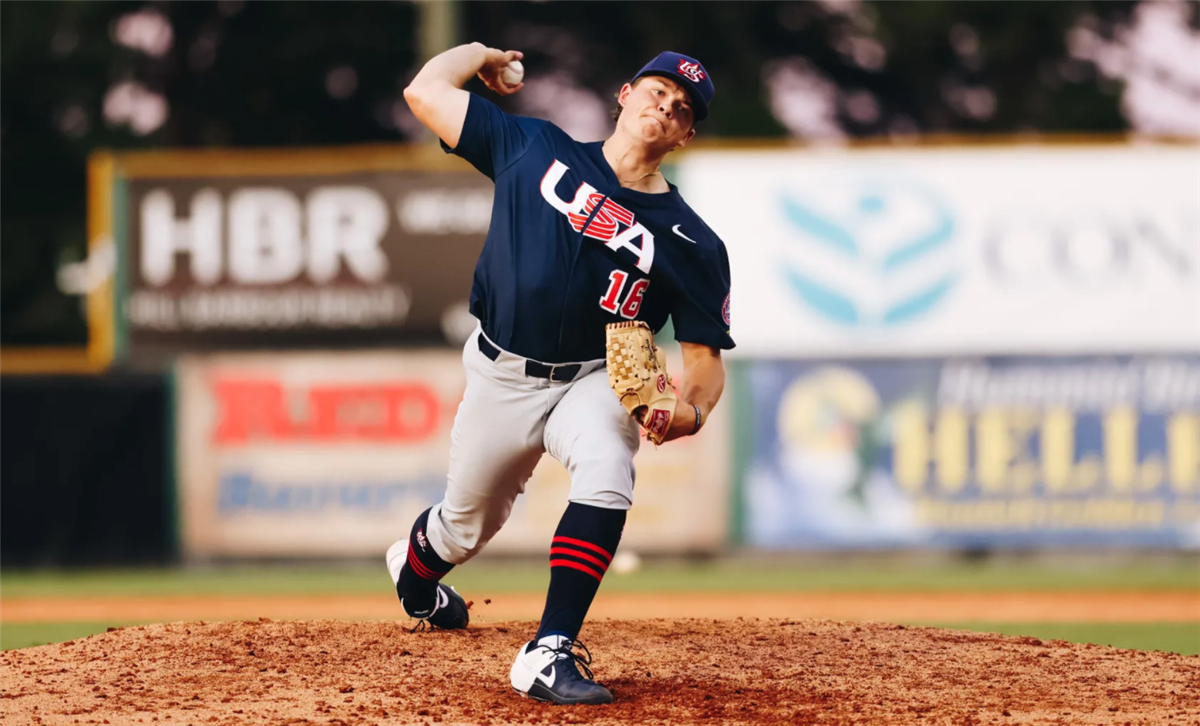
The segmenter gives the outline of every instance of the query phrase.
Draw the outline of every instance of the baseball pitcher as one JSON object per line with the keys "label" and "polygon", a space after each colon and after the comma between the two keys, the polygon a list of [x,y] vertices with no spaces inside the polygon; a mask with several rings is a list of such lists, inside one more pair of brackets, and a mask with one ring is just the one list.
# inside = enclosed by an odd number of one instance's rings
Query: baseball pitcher
{"label": "baseball pitcher", "polygon": [[[484,98],[461,89],[474,74],[502,97],[521,91],[520,52],[498,50],[476,43],[451,49],[428,61],[404,93],[415,116],[440,137],[444,151],[460,156],[495,182],[494,202],[489,232],[475,271],[470,306],[480,325],[462,350],[467,383],[453,426],[445,499],[416,518],[409,535],[387,550],[387,564],[405,612],[438,628],[465,628],[470,620],[464,599],[441,578],[482,550],[504,524],[539,459],[547,452],[565,466],[571,478],[569,501],[550,548],[551,580],[538,632],[520,651],[511,669],[511,686],[523,695],[560,704],[611,703],[612,693],[593,679],[590,656],[576,638],[618,545],[635,489],[634,457],[642,434],[656,445],[698,432],[722,393],[725,375],[720,350],[732,348],[729,307],[730,275],[726,248],[658,170],[665,155],[691,141],[714,96],[714,84],[699,60],[665,51],[640,70],[619,92],[616,130],[606,141],[578,142],[548,121],[509,115]],[[685,364],[679,389],[673,386],[653,337],[671,317]]]}

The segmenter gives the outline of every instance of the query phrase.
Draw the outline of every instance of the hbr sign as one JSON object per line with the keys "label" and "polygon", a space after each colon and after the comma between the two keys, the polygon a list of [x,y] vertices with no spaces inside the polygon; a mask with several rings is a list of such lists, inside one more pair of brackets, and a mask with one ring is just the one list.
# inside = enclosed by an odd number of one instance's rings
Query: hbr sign
{"label": "hbr sign", "polygon": [[491,208],[491,181],[476,174],[409,169],[379,170],[372,161],[358,168],[344,164],[340,152],[331,151],[328,158],[339,159],[336,172],[302,172],[303,164],[275,173],[252,158],[247,164],[190,174],[187,163],[166,173],[127,178],[124,194],[114,195],[114,218],[128,221],[113,232],[119,248],[120,281],[113,307],[123,324],[123,353],[149,366],[164,363],[180,352],[257,348],[341,348],[403,343],[460,343],[458,328],[465,328],[474,263],[483,245]]}
{"label": "hbr sign", "polygon": [[286,189],[271,187],[245,187],[231,192],[226,200],[216,189],[204,188],[191,197],[189,204],[181,209],[171,193],[163,189],[150,190],[140,204],[141,241],[140,270],[142,278],[151,286],[163,286],[173,281],[183,265],[197,283],[209,286],[225,279],[236,284],[261,285],[286,283],[305,275],[313,284],[331,283],[344,268],[361,282],[380,282],[388,273],[388,261],[380,245],[388,226],[388,208],[382,197],[370,188],[355,186],[323,186],[312,189],[304,198]]}

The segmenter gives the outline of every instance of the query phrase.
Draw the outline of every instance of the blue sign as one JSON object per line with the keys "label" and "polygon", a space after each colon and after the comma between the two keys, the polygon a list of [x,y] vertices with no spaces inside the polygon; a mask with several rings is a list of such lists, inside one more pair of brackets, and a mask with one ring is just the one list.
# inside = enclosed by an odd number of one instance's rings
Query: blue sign
{"label": "blue sign", "polygon": [[228,471],[221,475],[217,511],[221,517],[232,517],[241,514],[264,514],[287,515],[337,511],[376,512],[397,511],[407,504],[415,502],[418,507],[430,506],[440,500],[445,489],[445,476],[423,479],[398,481],[294,482],[277,482],[262,479],[247,471]]}
{"label": "blue sign", "polygon": [[854,363],[778,361],[748,363],[750,448],[744,473],[745,533],[748,544],[771,548],[982,547],[1094,546],[1200,548],[1200,356],[1160,358],[1092,358],[874,361]]}
{"label": "blue sign", "polygon": [[781,215],[789,224],[796,255],[788,254],[779,267],[791,290],[810,308],[825,319],[842,326],[858,328],[898,326],[918,318],[939,304],[955,285],[957,271],[953,254],[955,223],[947,205],[933,192],[913,182],[867,181],[849,185],[834,184],[806,194],[788,193],[780,196]]}

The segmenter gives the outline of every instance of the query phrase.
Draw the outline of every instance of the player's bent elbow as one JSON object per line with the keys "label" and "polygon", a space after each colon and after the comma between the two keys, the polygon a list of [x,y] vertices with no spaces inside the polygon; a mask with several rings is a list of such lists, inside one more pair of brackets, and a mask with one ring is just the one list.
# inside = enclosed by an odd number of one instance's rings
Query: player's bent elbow
{"label": "player's bent elbow", "polygon": [[413,114],[419,119],[427,106],[426,99],[427,95],[418,84],[414,82],[405,87],[403,94],[405,100]]}
{"label": "player's bent elbow", "polygon": [[424,79],[417,77],[404,90],[403,95],[410,108],[417,117],[423,121],[428,121],[427,116],[436,113],[438,108],[445,105],[450,91],[454,90],[450,85],[435,79]]}
{"label": "player's bent elbow", "polygon": [[432,92],[426,87],[413,84],[405,88],[404,97],[413,115],[426,127],[442,136],[441,124],[438,123],[438,115],[436,99],[436,92]]}
{"label": "player's bent elbow", "polygon": [[431,82],[415,82],[406,87],[404,96],[414,116],[446,143],[452,149],[457,146],[466,118],[470,97],[468,92],[432,80]]}

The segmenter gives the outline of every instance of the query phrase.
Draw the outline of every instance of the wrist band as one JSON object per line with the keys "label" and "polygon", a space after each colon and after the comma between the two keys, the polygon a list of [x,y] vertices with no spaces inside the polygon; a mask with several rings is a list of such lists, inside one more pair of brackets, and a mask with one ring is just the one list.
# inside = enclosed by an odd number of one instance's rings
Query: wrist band
{"label": "wrist band", "polygon": [[701,427],[702,423],[701,411],[697,405],[693,404],[693,408],[695,409],[696,416],[694,428],[692,432],[688,436],[693,435],[697,433]]}

